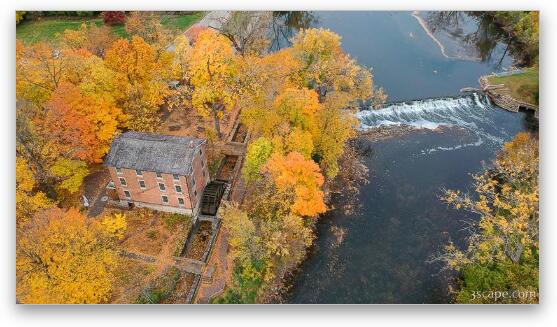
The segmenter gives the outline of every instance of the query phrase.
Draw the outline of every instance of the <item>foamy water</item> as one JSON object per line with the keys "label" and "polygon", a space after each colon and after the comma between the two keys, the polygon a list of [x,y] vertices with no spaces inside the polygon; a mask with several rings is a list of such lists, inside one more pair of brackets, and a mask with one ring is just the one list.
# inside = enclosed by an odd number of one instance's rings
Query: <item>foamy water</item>
{"label": "foamy water", "polygon": [[404,125],[416,128],[433,130],[443,127],[464,129],[471,135],[475,135],[476,141],[448,145],[442,145],[421,151],[426,154],[438,151],[452,151],[475,146],[480,146],[486,143],[499,147],[505,142],[507,134],[504,130],[496,125],[489,111],[501,109],[493,107],[486,96],[475,93],[465,96],[429,99],[406,102],[402,102],[387,104],[384,108],[376,110],[372,109],[359,111],[357,115],[361,123],[361,130],[367,130],[385,126],[397,126]]}

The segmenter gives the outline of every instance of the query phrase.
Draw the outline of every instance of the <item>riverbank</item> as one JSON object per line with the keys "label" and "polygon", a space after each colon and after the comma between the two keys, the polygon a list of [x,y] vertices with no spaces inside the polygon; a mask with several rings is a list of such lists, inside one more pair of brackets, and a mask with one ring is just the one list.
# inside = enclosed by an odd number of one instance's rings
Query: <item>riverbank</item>
{"label": "riverbank", "polygon": [[437,39],[433,33],[429,28],[426,21],[420,16],[419,15],[419,11],[413,11],[411,15],[415,18],[426,33],[438,46],[440,49],[442,55],[446,58],[452,58],[447,55],[445,46]]}
{"label": "riverbank", "polygon": [[420,16],[420,11],[413,11],[411,15],[417,20],[419,24],[427,35],[439,48],[441,53],[445,58],[450,59],[455,59],[473,61],[480,61],[482,58],[477,57],[462,55],[449,55],[447,48],[439,39],[434,33],[424,18]]}
{"label": "riverbank", "polygon": [[534,110],[537,119],[539,109],[538,105],[539,93],[539,74],[537,68],[529,68],[522,72],[511,73],[507,74],[493,74],[480,77],[479,82],[483,90],[496,105],[502,108],[513,112],[517,112],[522,109]]}
{"label": "riverbank", "polygon": [[534,106],[539,106],[539,70],[536,66],[522,70],[521,72],[509,74],[493,74],[485,77],[490,85],[496,85],[501,84],[506,87],[502,89],[498,89],[499,93],[509,95],[518,101],[530,104]]}

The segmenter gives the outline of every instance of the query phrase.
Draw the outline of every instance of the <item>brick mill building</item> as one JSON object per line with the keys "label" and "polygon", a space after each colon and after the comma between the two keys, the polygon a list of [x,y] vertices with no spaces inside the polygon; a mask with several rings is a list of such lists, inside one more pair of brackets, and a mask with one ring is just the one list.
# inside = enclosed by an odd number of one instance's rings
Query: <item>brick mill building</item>
{"label": "brick mill building", "polygon": [[173,212],[183,214],[194,214],[197,210],[205,187],[209,181],[209,174],[205,154],[205,140],[195,138],[135,132],[126,132],[115,138],[105,159],[105,164],[109,169],[111,180],[107,187],[107,193],[111,203],[126,207],[144,207],[167,212]]}

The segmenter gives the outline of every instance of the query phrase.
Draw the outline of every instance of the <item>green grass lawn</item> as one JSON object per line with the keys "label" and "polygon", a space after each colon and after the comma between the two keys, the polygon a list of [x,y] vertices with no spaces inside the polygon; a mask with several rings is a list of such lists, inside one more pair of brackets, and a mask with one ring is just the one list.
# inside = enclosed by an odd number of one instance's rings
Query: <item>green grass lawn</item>
{"label": "green grass lawn", "polygon": [[518,100],[532,104],[539,105],[539,69],[536,67],[525,69],[523,73],[507,76],[500,77],[492,76],[487,79],[490,84],[504,84],[508,90],[502,90],[501,93],[507,94]]}
{"label": "green grass lawn", "polygon": [[[16,38],[26,43],[35,43],[41,41],[54,41],[57,34],[61,34],[64,30],[69,29],[77,30],[83,22],[93,22],[98,25],[104,24],[101,18],[67,17],[44,17],[39,20],[22,21],[16,28]],[[161,22],[167,29],[184,31],[190,26],[199,20],[204,16],[205,12],[198,12],[193,14],[173,15],[161,15]],[[114,34],[123,38],[127,38],[128,36],[123,25],[112,27]]]}

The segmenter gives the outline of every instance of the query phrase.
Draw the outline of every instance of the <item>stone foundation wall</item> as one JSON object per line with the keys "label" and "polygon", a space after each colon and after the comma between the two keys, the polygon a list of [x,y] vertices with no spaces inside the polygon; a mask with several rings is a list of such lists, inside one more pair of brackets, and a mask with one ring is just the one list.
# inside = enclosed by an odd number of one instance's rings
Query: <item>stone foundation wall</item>
{"label": "stone foundation wall", "polygon": [[145,203],[144,202],[121,200],[119,201],[109,200],[109,204],[119,207],[127,209],[129,207],[128,203],[133,203],[135,207],[140,208],[147,208],[155,210],[160,211],[171,213],[176,213],[184,215],[188,215],[193,216],[193,212],[192,209],[186,208],[182,208]]}

